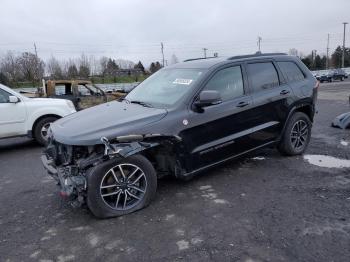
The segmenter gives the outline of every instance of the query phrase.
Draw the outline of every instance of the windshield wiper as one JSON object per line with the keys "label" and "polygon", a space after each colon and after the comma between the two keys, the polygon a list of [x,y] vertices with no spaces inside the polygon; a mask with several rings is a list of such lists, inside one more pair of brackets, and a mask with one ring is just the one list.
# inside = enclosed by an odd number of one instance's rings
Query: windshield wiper
{"label": "windshield wiper", "polygon": [[147,107],[152,107],[152,105],[146,102],[133,100],[129,102],[132,103],[137,104]]}

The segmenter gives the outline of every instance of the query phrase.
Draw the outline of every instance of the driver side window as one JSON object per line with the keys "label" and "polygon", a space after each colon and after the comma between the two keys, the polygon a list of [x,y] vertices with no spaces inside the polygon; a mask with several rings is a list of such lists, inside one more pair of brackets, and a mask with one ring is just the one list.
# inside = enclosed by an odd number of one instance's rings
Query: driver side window
{"label": "driver side window", "polygon": [[243,81],[241,67],[239,66],[234,66],[232,67],[226,68],[219,71],[210,79],[203,90],[215,90],[219,92],[221,97],[221,101],[227,101],[240,96],[244,95]]}
{"label": "driver side window", "polygon": [[0,103],[8,103],[9,101],[9,96],[12,95],[7,92],[1,89],[0,90]]}

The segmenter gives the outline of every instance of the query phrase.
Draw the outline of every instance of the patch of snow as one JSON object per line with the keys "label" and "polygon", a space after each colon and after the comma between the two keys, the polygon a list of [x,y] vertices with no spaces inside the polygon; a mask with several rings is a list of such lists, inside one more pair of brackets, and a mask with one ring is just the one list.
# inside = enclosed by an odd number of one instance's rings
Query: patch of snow
{"label": "patch of snow", "polygon": [[221,199],[215,199],[214,202],[218,204],[226,204],[229,202],[227,200]]}
{"label": "patch of snow", "polygon": [[304,159],[308,161],[310,164],[315,165],[320,167],[333,168],[350,168],[350,160],[345,159],[341,159],[330,156],[322,155],[304,155]]}
{"label": "patch of snow", "polygon": [[200,186],[199,189],[202,190],[207,190],[213,187],[210,185],[206,185],[204,186]]}
{"label": "patch of snow", "polygon": [[257,161],[265,160],[265,157],[259,156],[255,157],[253,157],[252,160],[259,160]]}
{"label": "patch of snow", "polygon": [[191,244],[196,245],[201,243],[202,242],[204,241],[200,238],[198,237],[196,237],[191,239]]}
{"label": "patch of snow", "polygon": [[189,242],[185,240],[181,240],[175,243],[177,244],[179,250],[181,250],[188,249],[189,247]]}
{"label": "patch of snow", "polygon": [[349,144],[350,143],[344,140],[341,140],[340,144],[344,146],[348,146]]}

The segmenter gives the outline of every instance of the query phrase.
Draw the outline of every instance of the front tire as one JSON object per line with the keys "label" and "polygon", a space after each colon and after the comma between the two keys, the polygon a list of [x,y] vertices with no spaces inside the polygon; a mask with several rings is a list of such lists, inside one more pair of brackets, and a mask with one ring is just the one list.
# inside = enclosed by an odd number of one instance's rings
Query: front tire
{"label": "front tire", "polygon": [[40,119],[35,125],[33,131],[34,138],[40,145],[45,146],[47,145],[48,141],[48,129],[51,123],[55,122],[58,118],[56,117],[50,116]]}
{"label": "front tire", "polygon": [[312,124],[308,116],[301,112],[295,112],[291,117],[285,129],[278,147],[279,152],[283,155],[291,156],[298,155],[304,153],[309,143],[311,136],[311,128]]}
{"label": "front tire", "polygon": [[107,161],[93,168],[88,175],[87,200],[87,204],[90,210],[96,217],[105,218],[120,216],[134,212],[148,206],[151,201],[155,196],[157,187],[157,178],[156,173],[151,163],[143,155],[135,155],[124,159]]}

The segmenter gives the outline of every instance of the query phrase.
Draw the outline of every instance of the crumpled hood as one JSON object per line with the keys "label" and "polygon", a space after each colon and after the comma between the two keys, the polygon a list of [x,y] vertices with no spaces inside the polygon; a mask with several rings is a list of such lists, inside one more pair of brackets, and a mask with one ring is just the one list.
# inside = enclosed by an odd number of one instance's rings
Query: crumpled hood
{"label": "crumpled hood", "polygon": [[168,112],[164,109],[160,109],[145,107],[137,104],[133,104],[122,102],[113,101],[83,110],[58,120],[51,125],[51,129],[55,140],[60,143],[71,145],[90,145],[101,144],[101,137],[114,138],[117,136],[135,134],[143,134],[143,129],[150,124],[162,119]]}

